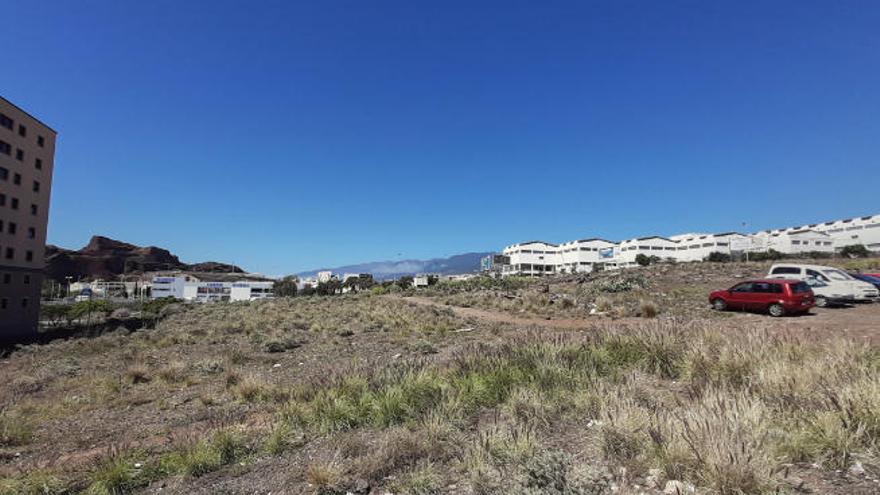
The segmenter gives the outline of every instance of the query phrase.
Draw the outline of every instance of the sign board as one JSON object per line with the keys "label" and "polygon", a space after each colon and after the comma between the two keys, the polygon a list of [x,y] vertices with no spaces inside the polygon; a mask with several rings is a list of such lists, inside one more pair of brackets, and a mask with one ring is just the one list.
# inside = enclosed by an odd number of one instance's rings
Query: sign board
{"label": "sign board", "polygon": [[730,243],[730,249],[733,251],[744,251],[752,248],[753,244],[752,239],[748,237],[744,238],[740,238],[732,239]]}

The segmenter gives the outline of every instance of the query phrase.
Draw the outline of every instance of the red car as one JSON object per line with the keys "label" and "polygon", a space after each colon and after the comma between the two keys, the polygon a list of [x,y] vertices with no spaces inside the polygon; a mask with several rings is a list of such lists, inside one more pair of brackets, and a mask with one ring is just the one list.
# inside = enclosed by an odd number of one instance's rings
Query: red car
{"label": "red car", "polygon": [[772,316],[777,317],[787,314],[805,313],[815,305],[814,295],[809,285],[803,281],[788,279],[763,279],[739,283],[727,290],[713,291],[709,297],[709,301],[716,310],[734,309],[767,312]]}

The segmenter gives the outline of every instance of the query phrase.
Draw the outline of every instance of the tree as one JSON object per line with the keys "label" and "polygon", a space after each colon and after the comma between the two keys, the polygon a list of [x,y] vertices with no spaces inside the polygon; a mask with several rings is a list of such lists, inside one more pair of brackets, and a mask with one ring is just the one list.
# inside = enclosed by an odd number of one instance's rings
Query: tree
{"label": "tree", "polygon": [[636,255],[635,260],[636,263],[641,266],[647,266],[651,264],[651,260],[649,256],[648,256],[644,254],[640,253]]}
{"label": "tree", "polygon": [[413,286],[413,277],[411,276],[402,276],[396,281],[396,285],[398,285],[401,289],[405,289]]}
{"label": "tree", "polygon": [[294,297],[297,295],[298,277],[290,275],[275,281],[273,284],[273,292],[276,297]]}
{"label": "tree", "polygon": [[840,251],[841,256],[853,258],[860,258],[867,257],[871,256],[871,252],[862,244],[856,245],[850,245],[843,247]]}
{"label": "tree", "polygon": [[319,282],[318,286],[316,290],[317,294],[325,296],[330,295],[334,295],[338,293],[341,289],[342,285],[340,281],[334,278],[325,282]]}

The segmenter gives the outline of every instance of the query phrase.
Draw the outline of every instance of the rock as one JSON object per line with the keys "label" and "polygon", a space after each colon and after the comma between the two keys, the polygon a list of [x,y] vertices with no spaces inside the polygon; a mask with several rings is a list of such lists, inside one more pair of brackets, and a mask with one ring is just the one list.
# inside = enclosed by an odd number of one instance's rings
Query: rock
{"label": "rock", "polygon": [[865,474],[865,470],[861,462],[857,461],[849,468],[849,473],[854,476],[862,476]]}
{"label": "rock", "polygon": [[675,480],[669,480],[665,485],[663,492],[666,495],[684,495],[686,494],[695,493],[695,488],[693,485],[687,484],[681,481]]}
{"label": "rock", "polygon": [[661,469],[653,468],[654,469],[649,469],[648,474],[645,479],[645,485],[649,488],[659,488],[662,478],[663,473]]}

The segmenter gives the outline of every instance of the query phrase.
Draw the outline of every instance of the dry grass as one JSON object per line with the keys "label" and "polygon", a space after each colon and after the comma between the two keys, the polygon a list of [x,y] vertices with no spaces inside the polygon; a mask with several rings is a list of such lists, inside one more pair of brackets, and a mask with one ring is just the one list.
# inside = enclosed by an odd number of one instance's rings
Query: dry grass
{"label": "dry grass", "polygon": [[[613,326],[592,332],[504,331],[494,334],[477,323],[475,332],[452,333],[466,324],[449,312],[382,297],[360,296],[197,307],[160,322],[156,331],[57,343],[23,350],[8,359],[7,368],[35,379],[7,384],[0,424],[1,448],[25,449],[29,457],[74,450],[95,440],[51,438],[62,426],[101,431],[100,418],[118,418],[107,436],[176,439],[176,426],[193,437],[163,443],[136,454],[145,467],[133,472],[131,455],[110,456],[89,470],[37,465],[2,482],[0,493],[37,493],[29,487],[49,486],[52,491],[91,486],[94,493],[135,490],[154,480],[176,477],[196,488],[202,475],[219,470],[212,478],[275,485],[280,481],[249,478],[249,458],[269,466],[295,464],[300,481],[323,493],[348,490],[358,480],[400,493],[438,493],[454,483],[460,493],[605,493],[612,482],[623,485],[657,467],[666,479],[679,479],[718,494],[769,493],[786,488],[780,470],[792,463],[817,463],[830,471],[847,468],[857,459],[871,466],[880,459],[880,350],[840,340],[819,343],[757,331],[721,332],[704,320],[645,319],[625,328]],[[582,311],[582,304],[610,305],[619,292],[588,299],[567,293],[564,300],[529,285],[504,291],[533,291],[526,304]],[[657,315],[657,303],[643,298],[636,311],[648,318]]]}

